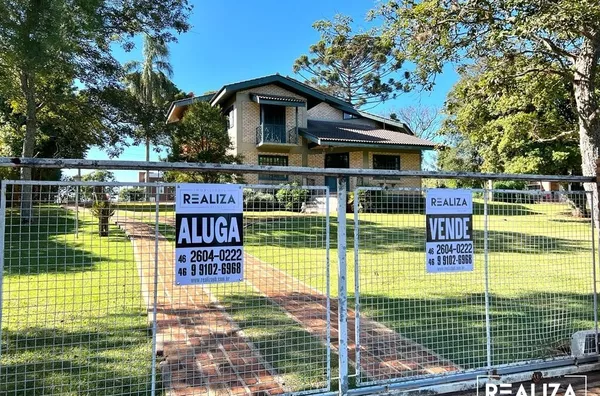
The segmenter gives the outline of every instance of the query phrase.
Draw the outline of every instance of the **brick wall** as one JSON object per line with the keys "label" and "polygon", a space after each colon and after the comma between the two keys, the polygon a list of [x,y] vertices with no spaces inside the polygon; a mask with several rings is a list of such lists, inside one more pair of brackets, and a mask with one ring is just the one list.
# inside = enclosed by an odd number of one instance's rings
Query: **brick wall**
{"label": "brick wall", "polygon": [[330,106],[329,104],[322,102],[315,106],[309,110],[308,110],[307,114],[309,119],[322,120],[339,121],[343,121],[343,112]]}
{"label": "brick wall", "polygon": [[[298,153],[288,153],[268,152],[264,152],[253,151],[244,154],[244,164],[254,165],[258,165],[258,155],[267,155],[288,156],[288,166],[293,166],[298,167],[302,166],[302,155]],[[258,174],[246,174],[244,177],[246,183],[275,184],[280,184],[286,182],[280,181],[259,180]],[[288,182],[292,182],[295,181],[301,183],[302,181],[301,176],[289,175]]]}
{"label": "brick wall", "polygon": [[[368,153],[369,168],[373,168],[373,155],[379,154],[388,155],[400,155],[400,164],[401,170],[421,170],[421,159],[420,152],[406,152],[376,151]],[[413,187],[417,188],[421,187],[421,178],[412,178],[404,177],[406,178],[384,180],[382,179],[364,178],[363,183],[366,185],[376,185],[385,184],[391,187]]]}

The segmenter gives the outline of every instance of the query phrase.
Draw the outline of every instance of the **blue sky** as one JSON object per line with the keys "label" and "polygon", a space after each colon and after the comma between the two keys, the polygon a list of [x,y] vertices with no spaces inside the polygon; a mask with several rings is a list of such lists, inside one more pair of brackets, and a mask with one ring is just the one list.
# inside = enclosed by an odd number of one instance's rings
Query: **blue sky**
{"label": "blue sky", "polygon": [[[311,26],[316,20],[332,18],[337,13],[353,16],[356,26],[367,26],[365,19],[366,12],[376,4],[375,0],[307,0],[296,2],[279,0],[217,1],[196,0],[190,21],[192,26],[191,31],[178,37],[178,42],[170,45],[171,61],[174,71],[174,81],[180,89],[197,94],[220,88],[224,84],[275,73],[293,76],[292,64],[299,55],[307,53],[309,46],[318,40],[319,36]],[[398,99],[384,103],[369,111],[386,115],[392,109],[418,103],[441,106],[447,93],[458,77],[449,67],[437,80],[436,88],[432,92],[403,94]],[[143,160],[145,156],[144,146],[127,148],[119,158],[125,160]],[[141,44],[133,52],[116,51],[118,61],[141,60]],[[137,173],[128,171],[114,172],[119,181],[137,181]],[[108,159],[107,154],[93,147],[88,154],[87,159]],[[150,159],[158,161],[160,154],[153,152]]]}

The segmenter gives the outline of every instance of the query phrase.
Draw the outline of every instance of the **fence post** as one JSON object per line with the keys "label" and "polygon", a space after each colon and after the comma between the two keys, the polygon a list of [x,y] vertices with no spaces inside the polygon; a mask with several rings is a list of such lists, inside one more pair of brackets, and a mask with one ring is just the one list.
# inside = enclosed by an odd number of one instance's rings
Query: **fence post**
{"label": "fence post", "polygon": [[346,227],[346,208],[347,196],[346,189],[347,185],[345,176],[338,176],[337,181],[337,189],[338,207],[337,211],[338,227],[338,320],[339,359],[339,394],[343,396],[347,394],[349,386],[348,381],[348,353],[347,308],[347,278],[346,255],[347,246],[346,239],[347,232]]}
{"label": "fence post", "polygon": [[[598,321],[598,309],[597,286],[596,252],[595,239],[595,228],[597,220],[595,214],[596,212],[600,217],[600,200],[593,196],[600,193],[600,158],[596,162],[596,190],[592,189],[591,198],[592,205],[598,201],[598,213],[593,206],[591,208],[592,245],[593,285],[593,293],[594,315],[594,326],[595,338],[596,354],[600,353]],[[598,246],[600,249],[600,234],[599,236]]]}
{"label": "fence post", "polygon": [[[160,202],[159,195],[159,189],[155,188],[155,230],[154,253],[154,259],[153,263],[154,267],[154,271],[153,282],[154,286],[153,295],[152,328],[152,351],[151,374],[151,396],[155,396],[156,392],[157,364],[156,365],[157,342],[157,312],[158,290],[158,274],[159,268],[158,261],[159,245],[158,241],[160,236],[159,229],[159,206]],[[149,195],[145,196],[149,199]]]}
{"label": "fence post", "polygon": [[[493,195],[493,188],[488,189],[484,189],[484,267],[485,289],[485,310],[486,332],[486,345],[487,365],[487,369],[491,371],[492,365],[492,348],[491,329],[490,306],[489,279],[489,250],[488,241],[489,237],[488,226],[489,213],[488,202],[489,198]],[[489,183],[490,187],[493,184]]]}
{"label": "fence post", "polygon": [[1,350],[2,342],[2,330],[3,320],[2,322],[3,314],[3,288],[4,268],[5,246],[6,205],[6,183],[0,179],[0,358],[2,354],[2,348]]}

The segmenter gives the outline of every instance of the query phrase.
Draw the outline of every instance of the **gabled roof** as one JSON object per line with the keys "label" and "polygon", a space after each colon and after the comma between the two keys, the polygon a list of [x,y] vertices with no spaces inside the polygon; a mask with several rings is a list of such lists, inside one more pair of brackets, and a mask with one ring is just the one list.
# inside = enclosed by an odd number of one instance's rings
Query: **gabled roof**
{"label": "gabled roof", "polygon": [[412,134],[409,127],[405,124],[397,121],[378,116],[355,109],[352,104],[290,77],[274,74],[253,79],[238,82],[225,85],[214,94],[193,98],[192,101],[187,102],[189,99],[173,102],[170,107],[167,114],[167,122],[177,122],[181,117],[176,114],[182,114],[186,107],[196,100],[201,101],[209,101],[212,106],[219,104],[222,105],[238,91],[247,90],[257,87],[272,84],[278,85],[290,91],[300,95],[306,97],[308,101],[307,106],[309,108],[321,102],[325,102],[335,108],[347,113],[379,122],[405,130]]}
{"label": "gabled roof", "polygon": [[421,139],[411,134],[383,129],[378,129],[367,125],[345,122],[336,122],[309,120],[307,122],[307,128],[300,128],[300,134],[317,145],[324,146],[383,147],[396,148],[408,148],[424,150],[433,149],[436,145],[435,143],[427,140]]}

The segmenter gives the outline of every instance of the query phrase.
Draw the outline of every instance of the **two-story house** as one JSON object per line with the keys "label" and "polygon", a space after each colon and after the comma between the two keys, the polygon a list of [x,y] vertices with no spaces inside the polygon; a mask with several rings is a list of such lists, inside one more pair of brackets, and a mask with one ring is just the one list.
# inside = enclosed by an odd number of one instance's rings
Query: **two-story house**
{"label": "two-story house", "polygon": [[[416,137],[405,124],[357,110],[351,104],[291,78],[277,74],[225,85],[214,94],[184,99],[172,103],[168,111],[168,123],[177,122],[182,118],[188,106],[196,101],[207,101],[214,106],[220,106],[229,119],[229,134],[234,146],[233,154],[243,154],[243,161],[248,164],[334,168],[364,168],[402,170],[421,170],[422,151],[434,149],[435,143]],[[336,191],[336,180],[332,177],[313,177],[302,179],[279,175],[245,175],[247,183],[268,183],[275,184],[296,181],[309,185],[328,185],[332,191]],[[420,187],[420,180],[413,178],[397,179],[359,178],[350,182],[350,189],[357,185],[386,185],[402,187]]]}

